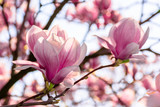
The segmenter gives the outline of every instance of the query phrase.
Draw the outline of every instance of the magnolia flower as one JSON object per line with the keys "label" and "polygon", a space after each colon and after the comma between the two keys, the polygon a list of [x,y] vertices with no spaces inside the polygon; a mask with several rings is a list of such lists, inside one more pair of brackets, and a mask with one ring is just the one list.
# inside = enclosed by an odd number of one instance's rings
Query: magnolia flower
{"label": "magnolia flower", "polygon": [[110,11],[105,11],[107,12],[103,13],[104,25],[108,25],[106,24],[110,23],[111,15]]}
{"label": "magnolia flower", "polygon": [[106,100],[108,96],[105,92],[106,90],[105,91],[106,85],[107,84],[103,83],[105,82],[93,76],[90,76],[87,80],[87,84],[90,91],[90,95],[94,98],[98,99],[96,100],[105,101]]}
{"label": "magnolia flower", "polygon": [[71,0],[73,4],[74,3],[78,3],[80,1],[78,0]]}
{"label": "magnolia flower", "polygon": [[144,33],[142,29],[138,23],[138,22],[133,19],[129,18],[124,18],[112,27],[109,34],[109,37],[98,37],[99,40],[102,46],[106,48],[109,48],[114,55],[116,59],[127,60],[125,59],[134,58],[142,58],[138,56],[140,55],[132,55],[138,53],[139,51],[146,41],[148,37],[149,33],[149,27],[145,33]]}
{"label": "magnolia flower", "polygon": [[111,20],[114,24],[115,23],[119,22],[122,18],[122,17],[118,11],[112,10],[111,13]]}
{"label": "magnolia flower", "polygon": [[141,82],[142,82],[142,84],[145,89],[150,90],[150,91],[155,90],[155,84],[152,83],[154,83],[153,78],[149,75],[145,76],[144,77]]}
{"label": "magnolia flower", "polygon": [[75,38],[68,38],[66,32],[58,27],[59,26],[55,26],[49,31],[40,29],[40,28],[36,26],[32,26],[28,32],[26,37],[26,41],[30,50],[33,54],[37,60],[37,64],[36,62],[25,61],[23,60],[15,61],[13,62],[20,65],[24,65],[21,67],[16,69],[24,69],[30,67],[32,67],[36,69],[41,71],[44,75],[48,81],[54,84],[58,84],[62,82],[67,75],[72,71],[79,71],[79,65],[83,60],[85,56],[86,52],[86,45],[84,44],[81,46]]}
{"label": "magnolia flower", "polygon": [[98,17],[99,11],[97,7],[91,2],[87,2],[85,3],[81,3],[77,5],[76,10],[76,17],[82,21],[83,22],[88,22],[86,21],[90,22],[94,22]]}
{"label": "magnolia flower", "polygon": [[101,10],[105,10],[109,8],[110,8],[111,4],[111,0],[95,0],[94,2],[97,7]]}
{"label": "magnolia flower", "polygon": [[126,105],[128,106],[126,107],[129,107],[133,102],[135,98],[135,94],[134,90],[130,88],[126,88],[126,89],[119,93],[118,95],[122,102]]}

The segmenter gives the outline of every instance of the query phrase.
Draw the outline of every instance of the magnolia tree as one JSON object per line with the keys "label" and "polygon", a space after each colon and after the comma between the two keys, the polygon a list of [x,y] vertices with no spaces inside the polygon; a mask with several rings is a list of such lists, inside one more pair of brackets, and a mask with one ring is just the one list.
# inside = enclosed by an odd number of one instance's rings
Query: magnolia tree
{"label": "magnolia tree", "polygon": [[158,52],[159,36],[159,28],[160,24],[157,19],[160,12],[159,8],[160,4],[158,1],[144,0],[123,0],[119,1],[115,0],[36,0],[0,0],[0,64],[0,105],[4,107],[37,106],[48,106],[55,107],[72,106],[77,107],[81,106],[86,107],[139,107],[160,107],[160,90],[159,57],[160,53]]}

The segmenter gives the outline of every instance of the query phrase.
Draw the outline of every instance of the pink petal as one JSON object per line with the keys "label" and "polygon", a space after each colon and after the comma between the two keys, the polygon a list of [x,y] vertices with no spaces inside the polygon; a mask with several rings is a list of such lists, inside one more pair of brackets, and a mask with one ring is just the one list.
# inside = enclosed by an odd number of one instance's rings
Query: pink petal
{"label": "pink petal", "polygon": [[80,64],[84,59],[86,55],[87,49],[87,47],[85,43],[81,46],[80,58],[79,56],[79,58],[75,64],[73,65],[80,65]]}
{"label": "pink petal", "polygon": [[66,67],[60,70],[55,76],[52,80],[51,82],[55,84],[57,84],[61,83],[68,74],[73,71],[80,71],[79,67],[77,66],[68,66],[70,67]]}
{"label": "pink petal", "polygon": [[[137,29],[137,22],[134,20],[130,18],[126,18],[122,20],[114,26],[116,27],[116,28],[113,33],[114,39],[116,43],[116,48],[118,55],[123,49],[124,47],[125,49],[126,45],[127,45],[133,42],[136,42],[134,43],[138,42],[137,39],[139,40],[138,37],[140,38],[140,34],[139,29]],[[139,34],[137,34],[138,32]]]}
{"label": "pink petal", "polygon": [[39,38],[35,45],[34,50],[35,53],[34,54],[36,58],[38,63],[40,63],[41,66],[45,68],[46,72],[46,76],[49,81],[52,80],[52,79],[55,75],[59,66],[59,62],[57,54],[55,50],[51,44],[42,37],[40,38]]}
{"label": "pink petal", "polygon": [[97,37],[100,44],[101,45],[107,49],[110,49],[108,45],[109,45],[113,46],[108,42],[107,37],[103,37],[95,36]]}
{"label": "pink petal", "polygon": [[147,98],[147,107],[160,107],[160,103],[159,98],[160,100],[160,93],[158,92],[154,92],[156,93],[152,94],[148,97]]}
{"label": "pink petal", "polygon": [[45,32],[41,29],[38,27],[37,26],[33,25],[27,33],[26,38],[27,43],[31,51],[33,52],[34,46],[39,37],[42,37],[47,38],[47,36]]}
{"label": "pink petal", "polygon": [[114,38],[114,33],[117,28],[116,26],[113,26],[110,31],[109,33],[109,37],[112,45],[115,47],[116,45]]}
{"label": "pink petal", "polygon": [[15,70],[23,70],[28,68],[31,67],[41,71],[41,72],[45,73],[46,72],[42,69],[40,67],[38,63],[24,60],[18,60],[14,61],[11,61],[15,64],[23,66],[21,67],[16,67]]}
{"label": "pink petal", "polygon": [[34,65],[38,67],[40,65],[38,63],[25,60],[17,60],[15,61],[11,61],[15,64],[24,66],[22,65]]}
{"label": "pink petal", "polygon": [[122,50],[118,56],[115,56],[115,57],[123,60],[126,59],[130,58],[132,54],[135,54],[139,52],[139,45],[135,43],[131,43],[129,44],[125,47],[126,48]]}
{"label": "pink petal", "polygon": [[55,50],[57,53],[58,55],[60,51],[62,46],[65,41],[60,37],[59,37],[54,34],[52,35],[54,36],[49,36],[47,39],[47,41],[53,45]]}
{"label": "pink petal", "polygon": [[59,37],[61,37],[65,40],[68,38],[67,33],[63,30],[57,25],[56,25],[50,30],[49,35],[49,36],[53,36],[53,34],[54,34]]}
{"label": "pink petal", "polygon": [[71,66],[79,59],[80,55],[80,48],[81,50],[80,45],[78,42],[78,41],[73,38],[71,38],[67,40],[64,44],[59,54],[60,68],[58,69],[62,69],[64,67]]}
{"label": "pink petal", "polygon": [[146,57],[143,55],[133,55],[132,54],[131,59],[135,60],[133,59],[144,61],[146,60]]}
{"label": "pink petal", "polygon": [[143,36],[142,41],[141,39],[139,43],[141,49],[141,47],[142,47],[148,38],[150,29],[148,27],[144,35]]}
{"label": "pink petal", "polygon": [[156,87],[156,88],[160,93],[160,74],[158,74],[155,81]]}
{"label": "pink petal", "polygon": [[154,82],[153,78],[149,75],[147,75],[143,77],[141,81],[143,85],[144,88],[150,91],[154,91],[155,89],[155,84],[153,84]]}
{"label": "pink petal", "polygon": [[101,37],[97,36],[98,39],[100,43],[103,47],[108,49],[109,48],[115,56],[116,54],[117,56],[116,50],[115,52],[115,47],[111,44],[108,42],[108,39],[107,41],[105,37]]}

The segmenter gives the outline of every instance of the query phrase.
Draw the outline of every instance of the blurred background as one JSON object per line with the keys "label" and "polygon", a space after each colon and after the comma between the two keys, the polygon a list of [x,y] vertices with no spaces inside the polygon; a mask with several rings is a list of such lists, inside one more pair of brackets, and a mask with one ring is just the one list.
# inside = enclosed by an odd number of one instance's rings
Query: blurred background
{"label": "blurred background", "polygon": [[[146,60],[140,61],[131,60],[129,63],[120,65],[120,66],[112,68],[104,68],[95,72],[85,80],[82,81],[73,87],[65,95],[60,98],[60,102],[54,106],[67,107],[126,107],[145,107],[150,105],[145,101],[140,101],[146,93],[151,90],[155,90],[155,78],[159,72],[160,68],[159,64],[160,64],[159,58],[160,52],[160,13],[160,0],[104,0],[106,2],[99,3],[103,0],[31,0],[0,0],[0,72],[0,104],[3,105],[16,104],[22,100],[38,93],[44,88],[44,82],[42,74],[40,71],[30,69],[26,71],[16,71],[13,69],[17,66],[12,63],[13,60],[21,59],[35,61],[35,59],[29,50],[26,44],[26,33],[33,24],[45,30],[50,30],[53,26],[58,25],[67,32],[69,37],[75,37],[81,44],[86,42],[87,48],[87,54],[85,59],[80,66],[82,69],[80,75],[75,79],[79,78],[86,73],[102,65],[107,65],[113,62],[110,51],[101,47],[95,35],[100,36],[108,36],[111,28],[114,24],[118,23],[121,19],[130,17],[138,21],[145,32],[149,26],[150,30],[149,38],[138,54],[143,54],[146,58]],[[60,87],[55,91],[59,93],[65,89]],[[46,101],[48,96],[43,96],[41,100]],[[51,95],[55,96],[55,92],[52,92]]]}

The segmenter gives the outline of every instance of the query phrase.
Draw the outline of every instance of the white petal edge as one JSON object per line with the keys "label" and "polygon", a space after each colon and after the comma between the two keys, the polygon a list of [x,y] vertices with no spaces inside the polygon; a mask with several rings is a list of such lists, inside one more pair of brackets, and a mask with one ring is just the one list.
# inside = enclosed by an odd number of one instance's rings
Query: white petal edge
{"label": "white petal edge", "polygon": [[149,36],[149,30],[150,32],[149,26],[143,36],[142,40],[140,40],[140,44],[139,42],[140,48],[141,48],[147,40]]}

